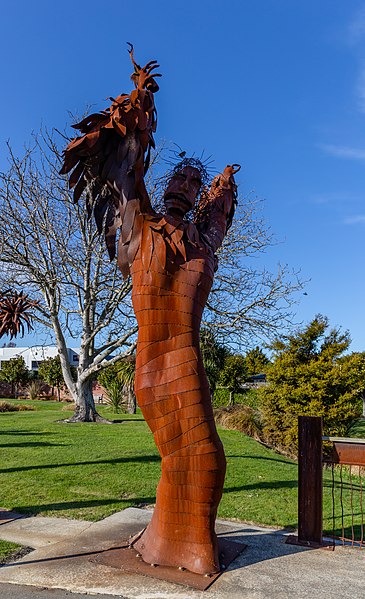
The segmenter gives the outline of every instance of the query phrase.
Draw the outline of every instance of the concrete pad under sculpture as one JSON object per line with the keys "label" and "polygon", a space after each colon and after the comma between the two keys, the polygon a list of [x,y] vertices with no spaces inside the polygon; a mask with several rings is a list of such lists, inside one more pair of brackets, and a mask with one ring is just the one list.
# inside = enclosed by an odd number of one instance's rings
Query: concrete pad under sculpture
{"label": "concrete pad under sculpture", "polygon": [[[309,596],[315,596],[321,599],[350,599],[363,596],[365,581],[362,551],[348,547],[337,546],[334,552],[307,549],[287,545],[285,531],[257,527],[240,522],[217,521],[217,532],[227,538],[235,539],[246,544],[246,548],[211,587],[205,592],[136,574],[126,573],[116,568],[104,566],[93,561],[94,557],[147,525],[152,515],[150,510],[129,508],[99,522],[79,522],[81,532],[77,533],[71,524],[69,531],[71,535],[60,542],[59,534],[55,534],[54,543],[50,543],[52,530],[67,535],[67,519],[50,518],[49,537],[44,546],[27,555],[18,562],[0,568],[0,597],[3,584],[28,585],[42,589],[65,589],[65,599],[69,592],[122,597],[130,599],[237,599],[287,599],[291,597],[305,599]],[[36,517],[28,519],[27,541],[31,547],[38,543],[41,536],[37,523],[43,519]],[[0,527],[0,539],[9,525],[5,524]],[[18,520],[13,522],[14,531],[22,522]],[[40,590],[37,599],[46,593]],[[30,539],[33,530],[35,543]]]}

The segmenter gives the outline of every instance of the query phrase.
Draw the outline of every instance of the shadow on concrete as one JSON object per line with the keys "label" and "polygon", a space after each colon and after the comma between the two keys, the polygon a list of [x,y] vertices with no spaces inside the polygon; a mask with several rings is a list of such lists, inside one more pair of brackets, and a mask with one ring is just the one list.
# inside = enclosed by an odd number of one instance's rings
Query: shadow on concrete
{"label": "shadow on concrete", "polygon": [[229,565],[229,570],[241,569],[253,564],[294,554],[300,553],[304,551],[311,551],[310,548],[285,544],[286,537],[282,531],[265,533],[257,532],[251,528],[243,529],[218,534],[218,538],[222,538],[239,543],[246,544],[246,548],[240,556]]}
{"label": "shadow on concrete", "polygon": [[13,505],[14,512],[37,515],[37,514],[46,510],[58,510],[77,509],[92,507],[114,505],[120,510],[123,509],[132,502],[136,505],[144,505],[144,506],[153,504],[156,500],[155,496],[153,497],[133,497],[130,499],[120,499],[122,498],[92,500],[60,502],[35,505]]}
{"label": "shadow on concrete", "polygon": [[[102,553],[99,548],[98,550],[83,552],[72,553],[60,556],[45,558],[23,561],[8,562],[0,566],[2,568],[12,567],[12,566],[16,565],[17,567],[36,564],[44,564],[48,562],[52,562],[64,560],[72,558],[88,557]],[[122,549],[127,545],[123,544],[119,547],[115,547],[115,549]]]}

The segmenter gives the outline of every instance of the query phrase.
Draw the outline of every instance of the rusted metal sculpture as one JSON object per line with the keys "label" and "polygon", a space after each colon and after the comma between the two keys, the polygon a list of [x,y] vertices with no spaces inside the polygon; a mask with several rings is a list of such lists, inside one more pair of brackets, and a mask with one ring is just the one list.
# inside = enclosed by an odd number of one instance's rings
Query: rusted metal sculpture
{"label": "rusted metal sculpture", "polygon": [[32,309],[36,306],[38,302],[29,299],[29,297],[21,292],[7,290],[0,293],[0,338],[5,335],[10,335],[11,339],[19,335],[23,336],[26,329],[29,333],[33,328],[31,323],[32,317]]}
{"label": "rusted metal sculpture", "polygon": [[[93,209],[100,232],[104,226],[106,243],[111,259],[115,256],[116,235],[119,229],[118,264],[124,276],[131,274],[133,286],[132,298],[139,329],[136,362],[135,390],[139,406],[152,432],[162,459],[162,475],[158,486],[156,504],[151,522],[133,541],[133,545],[147,563],[180,567],[201,574],[211,574],[220,570],[217,540],[214,528],[217,509],[222,493],[226,467],[224,451],[214,423],[210,392],[199,346],[199,331],[202,314],[212,283],[217,260],[214,253],[220,246],[233,217],[236,201],[236,187],[233,176],[240,166],[227,166],[222,174],[215,177],[209,190],[204,186],[207,173],[200,160],[184,158],[173,170],[164,195],[166,214],[157,214],[152,208],[143,179],[148,163],[156,121],[153,93],[159,90],[152,72],[158,65],[153,60],[143,68],[136,64],[131,47],[131,57],[135,70],[132,76],[136,89],[129,95],[120,95],[107,111],[89,116],[75,127],[83,134],[68,145],[64,155],[63,175],[71,171],[70,186],[75,188],[74,197],[77,202],[83,190],[87,190],[89,213]],[[187,213],[192,210],[200,193],[193,221],[186,219]]]}

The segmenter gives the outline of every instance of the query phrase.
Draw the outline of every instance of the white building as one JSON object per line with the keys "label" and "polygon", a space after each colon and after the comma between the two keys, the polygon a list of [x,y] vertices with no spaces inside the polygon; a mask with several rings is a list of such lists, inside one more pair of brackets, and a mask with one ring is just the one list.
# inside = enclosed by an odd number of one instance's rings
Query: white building
{"label": "white building", "polygon": [[[4,347],[0,348],[0,370],[2,362],[15,358],[21,357],[23,358],[28,369],[33,371],[37,371],[40,363],[48,358],[55,358],[58,354],[58,348],[55,346],[34,346],[32,347]],[[71,365],[78,367],[79,355],[76,349],[67,348],[68,356]]]}

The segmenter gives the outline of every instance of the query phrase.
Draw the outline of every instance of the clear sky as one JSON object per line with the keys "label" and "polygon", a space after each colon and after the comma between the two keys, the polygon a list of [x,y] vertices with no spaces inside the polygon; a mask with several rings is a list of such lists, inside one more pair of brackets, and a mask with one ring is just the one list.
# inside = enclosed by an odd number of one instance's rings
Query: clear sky
{"label": "clear sky", "polygon": [[0,82],[0,168],[5,169],[4,143],[8,138],[18,150],[42,124],[62,129],[69,120],[68,111],[81,114],[87,104],[97,110],[106,107],[105,97],[131,90],[129,78],[131,70],[125,41],[133,41],[137,61],[143,63],[155,58],[159,61],[163,75],[156,98],[159,120],[156,138],[175,142],[188,151],[211,153],[219,170],[228,162],[240,162],[243,167],[238,177],[242,196],[254,189],[259,197],[265,198],[265,217],[280,243],[264,257],[267,267],[273,270],[279,261],[301,269],[303,279],[310,279],[297,310],[297,321],[307,322],[317,313],[327,314],[332,325],[351,330],[353,351],[365,351],[364,295],[365,178],[365,1],[349,0],[183,0],[125,1],[65,0],[54,2],[43,0],[0,0]]}

